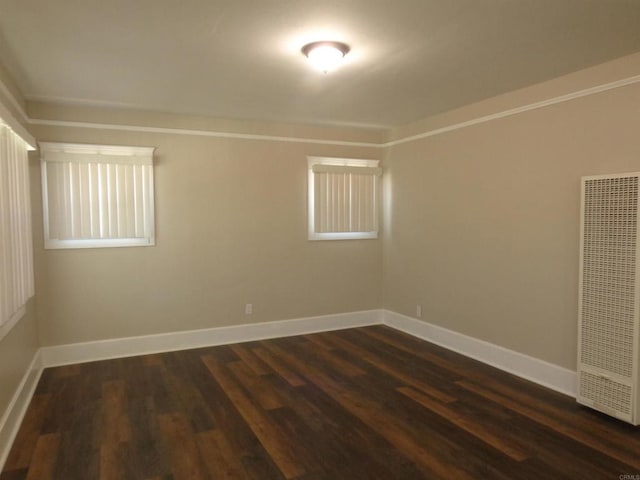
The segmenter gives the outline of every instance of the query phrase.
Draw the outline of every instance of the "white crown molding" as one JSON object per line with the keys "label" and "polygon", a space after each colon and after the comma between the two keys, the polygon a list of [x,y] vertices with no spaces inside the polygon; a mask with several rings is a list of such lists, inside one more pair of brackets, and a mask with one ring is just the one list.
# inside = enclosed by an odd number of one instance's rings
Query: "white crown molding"
{"label": "white crown molding", "polygon": [[631,77],[562,95],[545,100],[484,116],[439,128],[385,143],[382,146],[386,148],[414,141],[468,127],[479,124],[538,109],[615,89],[634,84],[640,82],[640,75],[636,75]]}
{"label": "white crown molding", "polygon": [[475,338],[420,320],[387,310],[384,310],[384,324],[391,327],[461,354],[538,384],[573,397],[576,397],[576,372],[524,354]]}
{"label": "white crown molding", "polygon": [[288,143],[300,143],[326,145],[360,147],[379,148],[380,144],[376,143],[332,140],[326,140],[298,137],[292,137],[268,135],[235,133],[207,130],[183,129],[159,127],[98,123],[70,121],[50,120],[36,119],[30,118],[28,123],[36,125],[92,129],[112,130],[161,134],[168,134],[222,138],[283,142]]}
{"label": "white crown molding", "polygon": [[[75,121],[36,119],[27,117],[27,122],[34,125],[125,131],[212,137],[217,138],[228,138],[296,143],[377,148],[387,148],[442,134],[480,124],[580,98],[639,83],[640,75],[630,77],[584,89],[492,114],[438,128],[384,143],[359,142],[347,141],[312,139],[308,138],[236,133],[207,130],[184,129],[131,125],[109,124]],[[20,108],[21,113],[25,115],[24,111]]]}
{"label": "white crown molding", "polygon": [[[23,97],[26,102],[33,102],[72,106],[95,108],[120,109],[125,110],[146,110],[145,105],[124,102],[110,101],[91,99],[81,99],[72,97],[68,97],[41,95],[24,94]],[[165,111],[160,111],[165,113]]]}
{"label": "white crown molding", "polygon": [[15,392],[0,421],[0,472],[2,471],[10,450],[34,393],[43,370],[41,359],[41,353],[39,349],[34,355],[32,360]]}

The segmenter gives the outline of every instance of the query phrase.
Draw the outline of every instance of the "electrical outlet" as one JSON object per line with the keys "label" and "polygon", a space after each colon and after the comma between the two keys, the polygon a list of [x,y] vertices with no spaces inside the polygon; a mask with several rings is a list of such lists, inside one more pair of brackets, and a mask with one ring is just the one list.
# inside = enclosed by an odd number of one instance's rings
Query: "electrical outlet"
{"label": "electrical outlet", "polygon": [[245,314],[247,315],[251,315],[253,312],[253,308],[252,304],[249,303],[245,305]]}
{"label": "electrical outlet", "polygon": [[422,306],[420,305],[416,305],[416,316],[417,318],[421,318],[422,314]]}

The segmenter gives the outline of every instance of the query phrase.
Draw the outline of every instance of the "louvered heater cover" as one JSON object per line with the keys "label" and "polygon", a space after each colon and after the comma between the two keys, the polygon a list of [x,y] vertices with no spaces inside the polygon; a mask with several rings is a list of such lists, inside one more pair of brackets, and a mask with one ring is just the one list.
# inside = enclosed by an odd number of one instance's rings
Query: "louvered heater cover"
{"label": "louvered heater cover", "polygon": [[578,357],[578,402],[636,425],[640,422],[640,405],[638,401],[639,375],[640,326],[639,303],[639,277],[638,262],[640,258],[638,235],[639,191],[640,173],[586,177],[582,179],[581,250],[579,302]]}

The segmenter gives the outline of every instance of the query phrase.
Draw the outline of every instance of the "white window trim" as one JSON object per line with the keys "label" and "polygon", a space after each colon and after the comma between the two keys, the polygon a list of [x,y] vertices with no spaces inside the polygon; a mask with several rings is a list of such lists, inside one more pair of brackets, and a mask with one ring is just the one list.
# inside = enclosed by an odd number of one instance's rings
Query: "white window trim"
{"label": "white window trim", "polygon": [[0,340],[2,340],[18,322],[26,313],[26,305],[22,305],[6,322],[0,324]]}
{"label": "white window trim", "polygon": [[3,138],[1,147],[4,153],[8,153],[8,158],[0,158],[2,169],[9,173],[8,177],[1,180],[12,179],[16,184],[2,184],[0,192],[0,206],[3,210],[0,220],[0,233],[3,237],[0,241],[2,252],[0,276],[1,287],[6,295],[2,294],[0,314],[0,340],[2,340],[25,315],[27,302],[35,295],[34,284],[30,193],[27,151],[33,150],[30,144],[7,123],[4,118],[0,118],[0,134]]}
{"label": "white window trim", "polygon": [[0,101],[0,122],[9,127],[17,136],[21,138],[26,145],[27,151],[35,151],[37,143],[35,139],[22,124],[21,122],[17,120],[8,108]]}
{"label": "white window trim", "polygon": [[[65,143],[39,142],[41,156],[41,175],[43,210],[44,249],[76,249],[118,247],[155,246],[155,217],[154,200],[148,206],[151,225],[147,227],[149,235],[144,238],[77,239],[68,239],[62,240],[50,238],[49,223],[48,188],[46,163],[44,151],[53,156],[63,153],[81,154],[99,157],[100,155],[117,156],[122,156],[122,163],[134,163],[136,158],[144,159],[152,165],[155,147],[114,146],[110,145],[79,144]],[[154,185],[154,172],[151,168],[149,191],[150,198],[155,198]]]}
{"label": "white window trim", "polygon": [[[312,241],[323,240],[345,240],[368,239],[378,239],[379,231],[367,232],[331,232],[319,233],[315,231],[315,187],[314,174],[312,169],[314,165],[326,165],[379,168],[379,160],[360,159],[329,157],[307,156],[308,164],[308,239]],[[376,205],[376,214],[379,215],[379,197],[380,195],[379,190],[374,192]]]}

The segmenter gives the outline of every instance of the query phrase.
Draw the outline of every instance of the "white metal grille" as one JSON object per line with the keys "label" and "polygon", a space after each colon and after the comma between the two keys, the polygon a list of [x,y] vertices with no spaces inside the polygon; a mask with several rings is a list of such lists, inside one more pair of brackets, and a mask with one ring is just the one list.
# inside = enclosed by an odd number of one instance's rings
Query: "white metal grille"
{"label": "white metal grille", "polygon": [[636,281],[636,262],[638,207],[638,176],[614,178],[600,178],[585,181],[584,192],[582,302],[581,334],[581,363],[629,378],[633,372],[634,324]]}
{"label": "white metal grille", "polygon": [[632,395],[632,390],[631,386],[615,381],[603,376],[583,371],[580,374],[580,396],[591,400],[596,408],[607,409],[613,410],[627,415],[631,415]]}

